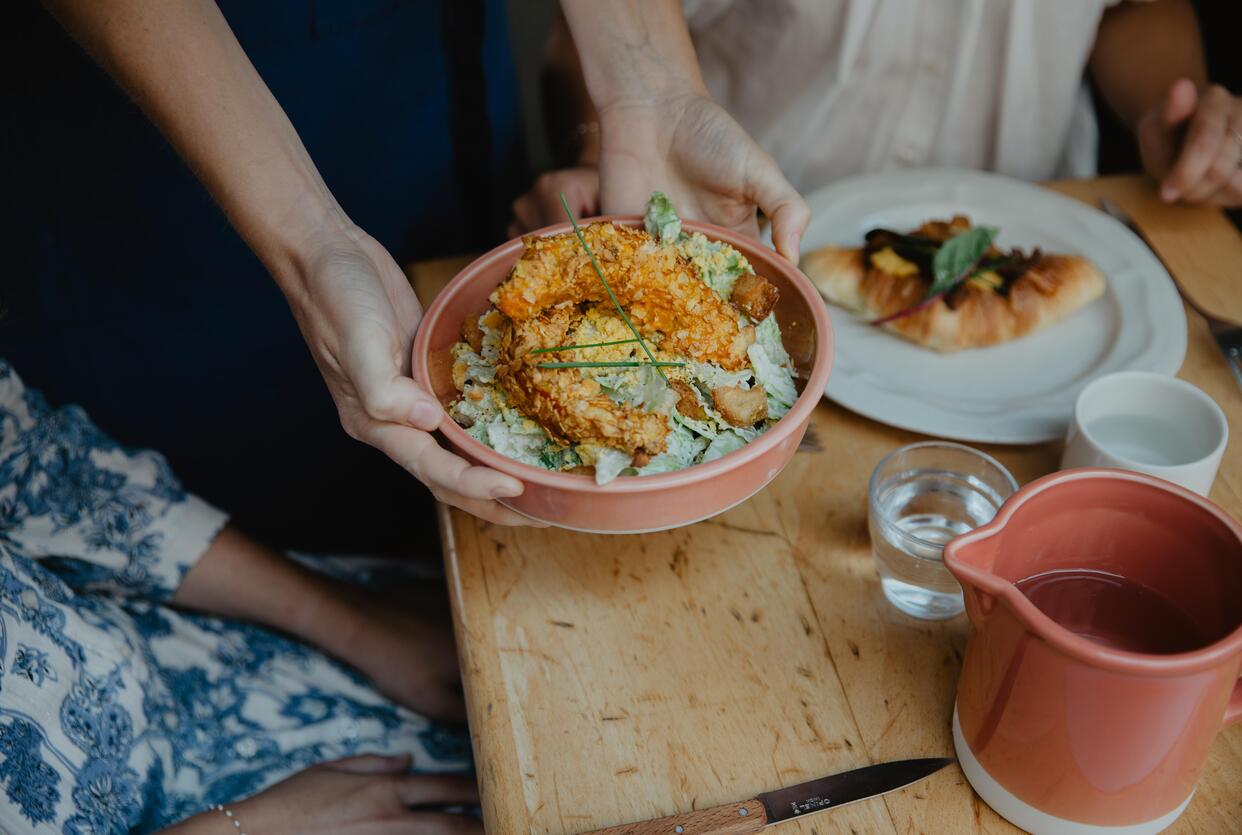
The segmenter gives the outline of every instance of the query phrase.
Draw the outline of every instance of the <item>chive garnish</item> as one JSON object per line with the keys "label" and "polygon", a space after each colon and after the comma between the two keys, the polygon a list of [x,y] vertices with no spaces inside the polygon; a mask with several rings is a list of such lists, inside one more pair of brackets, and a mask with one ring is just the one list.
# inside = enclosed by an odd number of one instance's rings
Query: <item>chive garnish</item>
{"label": "chive garnish", "polygon": [[560,193],[560,199],[577,237],[587,253],[593,267],[620,315],[649,359],[651,364],[665,381],[669,382],[662,369],[660,364],[623,309],[606,279],[573,214],[563,193]]}
{"label": "chive garnish", "polygon": [[569,361],[567,362],[553,362],[539,363],[535,367],[543,369],[586,368],[625,367],[632,367],[653,366],[658,370],[664,367],[683,367],[686,363],[662,361],[654,362],[630,361],[603,361],[599,362],[587,361]]}
{"label": "chive garnish", "polygon": [[589,348],[611,346],[635,343],[639,340],[631,338],[621,340],[582,344],[533,349],[528,353],[535,354],[539,354],[573,350],[583,348]]}

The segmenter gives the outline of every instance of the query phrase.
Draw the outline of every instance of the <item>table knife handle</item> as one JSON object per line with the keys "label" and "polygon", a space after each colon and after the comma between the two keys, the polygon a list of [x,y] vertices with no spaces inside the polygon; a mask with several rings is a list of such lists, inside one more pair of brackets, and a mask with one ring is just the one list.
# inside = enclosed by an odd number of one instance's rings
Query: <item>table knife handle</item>
{"label": "table knife handle", "polygon": [[761,802],[757,799],[739,803],[728,804],[692,812],[586,832],[581,835],[745,835],[761,831],[767,824],[766,812]]}

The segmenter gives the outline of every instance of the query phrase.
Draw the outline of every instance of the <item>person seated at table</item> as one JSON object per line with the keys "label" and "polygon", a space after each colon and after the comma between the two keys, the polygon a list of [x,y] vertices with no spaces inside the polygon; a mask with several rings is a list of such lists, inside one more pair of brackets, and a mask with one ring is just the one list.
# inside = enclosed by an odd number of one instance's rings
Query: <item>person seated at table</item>
{"label": "person seated at table", "polygon": [[[900,0],[822,0],[812,3],[755,4],[722,0],[685,0],[684,9],[707,89],[772,156],[802,194],[851,175],[902,167],[930,166],[982,169],[1032,181],[1095,175],[1097,128],[1083,73],[1089,72],[1100,95],[1136,136],[1145,170],[1157,180],[1164,200],[1242,206],[1242,99],[1208,82],[1200,32],[1190,0],[1053,0],[947,4]],[[597,210],[599,155],[625,153],[625,146],[600,144],[595,114],[585,93],[570,33],[559,21],[550,33],[545,53],[545,98],[550,138],[563,168],[543,175],[514,205],[513,234],[564,220],[558,194],[564,192],[577,213],[589,215]]]}
{"label": "person seated at table", "polygon": [[[452,638],[420,617],[430,602],[410,591],[408,571],[388,561],[346,559],[330,562],[338,580],[257,544],[227,523],[225,514],[184,491],[160,454],[121,447],[96,428],[79,407],[53,408],[0,359],[0,830],[11,835],[32,832],[96,833],[170,831],[187,835],[243,831],[256,835],[370,832],[482,832],[475,819],[417,809],[422,806],[477,802],[465,733],[444,721],[464,717]],[[364,588],[403,589],[401,602]]]}

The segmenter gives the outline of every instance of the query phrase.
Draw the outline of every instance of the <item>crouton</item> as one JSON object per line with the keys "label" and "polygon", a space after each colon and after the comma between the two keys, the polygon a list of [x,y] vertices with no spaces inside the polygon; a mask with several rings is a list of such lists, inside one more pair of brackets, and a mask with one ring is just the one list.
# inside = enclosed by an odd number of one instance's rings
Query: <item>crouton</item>
{"label": "crouton", "polygon": [[779,299],[779,289],[765,278],[756,274],[747,273],[742,275],[736,280],[730,297],[733,304],[755,322],[760,322],[769,315]]}
{"label": "crouton", "polygon": [[682,416],[696,420],[705,420],[708,416],[698,396],[690,385],[680,380],[672,380],[669,385],[678,396],[677,410]]}
{"label": "crouton", "polygon": [[479,325],[479,316],[476,314],[470,314],[463,319],[461,330],[462,339],[469,344],[471,348],[475,353],[479,353],[482,348],[484,334]]}
{"label": "crouton", "polygon": [[750,427],[767,417],[768,408],[766,394],[762,386],[746,389],[735,386],[713,388],[712,394],[715,407],[730,424],[736,427]]}

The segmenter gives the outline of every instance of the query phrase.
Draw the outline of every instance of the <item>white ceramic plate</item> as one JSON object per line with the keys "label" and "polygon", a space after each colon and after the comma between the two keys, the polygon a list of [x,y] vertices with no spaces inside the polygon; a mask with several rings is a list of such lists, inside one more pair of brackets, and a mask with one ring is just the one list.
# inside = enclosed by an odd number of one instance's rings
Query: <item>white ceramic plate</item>
{"label": "white ceramic plate", "polygon": [[1107,276],[1109,289],[1103,297],[1054,326],[1012,343],[944,355],[914,345],[830,305],[837,349],[826,395],[850,410],[891,425],[939,437],[977,442],[1034,443],[1063,437],[1077,392],[1095,377],[1119,370],[1145,370],[1174,375],[1184,359],[1187,336],[1185,314],[1170,277],[1145,244],[1123,225],[1087,204],[1031,184],[982,172],[939,169],[889,172],[843,180],[808,196],[814,216],[803,242],[803,252],[828,244],[859,246],[866,232],[880,225],[905,232],[926,220],[966,213],[974,223],[999,226],[999,245],[1085,255]]}

